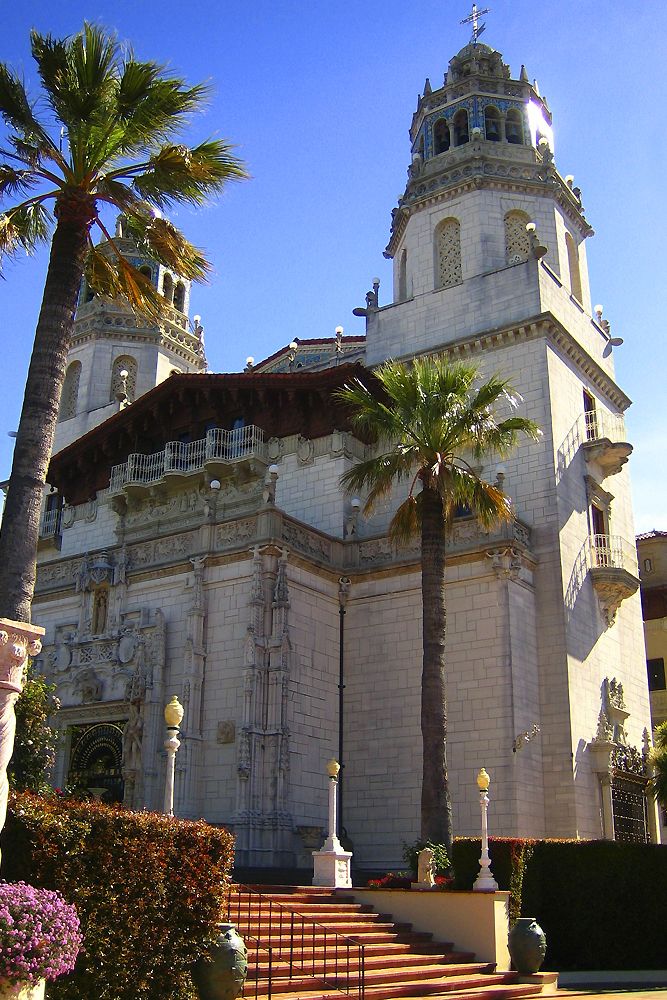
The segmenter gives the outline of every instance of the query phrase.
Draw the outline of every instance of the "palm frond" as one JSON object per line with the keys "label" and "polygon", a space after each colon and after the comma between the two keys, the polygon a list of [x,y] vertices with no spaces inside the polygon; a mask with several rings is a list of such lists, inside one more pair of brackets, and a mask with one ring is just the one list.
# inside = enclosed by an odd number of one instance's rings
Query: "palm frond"
{"label": "palm frond", "polygon": [[419,533],[421,524],[419,496],[415,497],[411,495],[397,509],[389,525],[389,538],[399,544],[406,544]]}
{"label": "palm frond", "polygon": [[23,160],[22,148],[31,150],[31,158],[25,161],[31,164],[35,157],[37,162],[43,157],[53,158],[56,149],[45,128],[39,121],[35,115],[24,86],[17,74],[4,64],[0,64],[0,114],[8,126],[17,134],[9,139]]}
{"label": "palm frond", "polygon": [[119,49],[115,37],[96,26],[86,23],[81,32],[67,39],[56,39],[49,35],[42,35],[34,29],[31,33],[31,48],[48,102],[58,118],[70,131],[70,146],[74,135],[84,126],[100,121],[111,111],[116,90],[118,74],[115,70]]}
{"label": "palm frond", "polygon": [[91,246],[87,259],[85,275],[88,286],[94,293],[110,299],[125,298],[135,312],[153,321],[158,321],[164,313],[166,306],[165,300],[159,294],[149,279],[120,255],[110,258],[101,253],[96,247]]}
{"label": "palm frond", "polygon": [[162,66],[153,62],[139,62],[130,57],[125,62],[122,68],[117,95],[117,119],[122,131],[114,148],[116,152],[126,153],[143,148],[153,148],[179,131],[191,113],[202,108],[210,92],[210,88],[204,84],[186,86],[185,81],[176,77],[165,77]]}
{"label": "palm frond", "polygon": [[359,462],[345,473],[341,478],[341,483],[346,492],[367,495],[364,507],[364,515],[371,514],[378,501],[390,493],[395,482],[402,481],[414,475],[415,461],[408,451],[397,451],[384,454]]}
{"label": "palm frond", "polygon": [[219,192],[229,180],[238,180],[247,176],[244,166],[231,152],[231,146],[220,140],[213,140],[192,148],[181,145],[165,145],[150,159],[148,168],[132,180],[133,187],[140,197],[145,198],[162,210],[177,202],[201,205],[211,196]]}
{"label": "palm frond", "polygon": [[9,164],[4,163],[0,163],[0,197],[7,195],[24,194],[31,190],[38,183],[38,179],[35,175],[34,171],[27,169],[17,169]]}
{"label": "palm frond", "polygon": [[127,230],[129,237],[135,241],[140,250],[181,276],[190,280],[205,281],[210,271],[210,265],[204,253],[187,240],[183,234],[169,220],[146,213],[146,205],[139,211],[130,210],[126,206]]}
{"label": "palm frond", "polygon": [[0,218],[0,258],[12,255],[22,250],[29,254],[34,251],[38,245],[47,241],[51,233],[52,219],[49,212],[40,201],[29,201],[6,211]]}

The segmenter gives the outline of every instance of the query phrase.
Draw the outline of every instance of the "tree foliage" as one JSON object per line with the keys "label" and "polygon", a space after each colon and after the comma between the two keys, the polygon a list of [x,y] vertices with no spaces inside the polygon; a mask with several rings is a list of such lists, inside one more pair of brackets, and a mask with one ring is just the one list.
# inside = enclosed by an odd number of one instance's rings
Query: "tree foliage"
{"label": "tree foliage", "polygon": [[19,792],[24,791],[42,793],[50,790],[49,779],[54,762],[57,734],[48,722],[59,708],[59,703],[54,694],[56,686],[47,683],[44,677],[35,674],[29,664],[24,687],[15,704],[16,730],[13,756],[8,767],[8,779],[11,788]]}

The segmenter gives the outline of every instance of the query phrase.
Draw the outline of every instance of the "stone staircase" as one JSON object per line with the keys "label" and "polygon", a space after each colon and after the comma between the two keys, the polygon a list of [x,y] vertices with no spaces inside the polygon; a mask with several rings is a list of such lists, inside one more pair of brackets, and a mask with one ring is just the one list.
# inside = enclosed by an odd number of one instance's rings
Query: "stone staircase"
{"label": "stone staircase", "polygon": [[452,942],[435,942],[431,934],[413,931],[411,925],[393,922],[392,916],[375,912],[370,906],[359,904],[340,890],[310,887],[264,886],[234,886],[230,898],[230,920],[235,923],[248,945],[249,970],[245,993],[246,1000],[268,1000],[274,995],[281,1000],[328,1000],[346,995],[357,1000],[381,1000],[446,996],[452,1000],[504,1000],[534,996],[542,991],[541,984],[520,982],[516,973],[495,971],[493,963],[476,962],[473,954],[457,950]]}

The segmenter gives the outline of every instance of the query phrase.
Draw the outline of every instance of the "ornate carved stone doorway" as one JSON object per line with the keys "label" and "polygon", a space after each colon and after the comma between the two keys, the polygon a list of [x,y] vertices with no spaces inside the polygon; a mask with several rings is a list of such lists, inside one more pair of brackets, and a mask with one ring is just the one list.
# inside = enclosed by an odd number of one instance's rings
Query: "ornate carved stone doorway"
{"label": "ornate carved stone doorway", "polygon": [[123,802],[124,786],[121,766],[123,750],[123,736],[122,723],[105,723],[77,726],[72,731],[70,763],[67,779],[68,786],[76,792],[87,792],[104,802]]}

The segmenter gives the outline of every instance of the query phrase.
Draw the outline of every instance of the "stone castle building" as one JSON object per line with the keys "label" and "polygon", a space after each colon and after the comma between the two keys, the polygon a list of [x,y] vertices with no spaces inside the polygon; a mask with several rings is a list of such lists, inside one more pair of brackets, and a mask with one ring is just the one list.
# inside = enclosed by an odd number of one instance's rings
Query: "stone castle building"
{"label": "stone castle building", "polygon": [[56,781],[148,808],[161,808],[165,773],[163,706],[175,692],[185,707],[176,778],[176,813],[233,827],[241,864],[307,866],[326,821],[326,760],[343,756],[343,820],[360,865],[377,869],[398,863],[402,844],[419,834],[421,607],[418,549],[392,546],[386,532],[397,497],[367,519],[340,487],[340,475],[369,450],[352,432],[332,392],[384,360],[441,352],[511,378],[523,397],[523,412],[544,431],[539,443],[522,442],[511,459],[482,470],[513,498],[516,522],[486,533],[470,516],[457,518],[447,542],[449,754],[456,832],[478,832],[477,772],[483,764],[492,773],[493,827],[496,834],[657,840],[656,811],[645,795],[650,717],[624,419],[630,401],[615,380],[611,331],[589,290],[585,242],[592,233],[578,189],[555,168],[551,112],[523,68],[514,77],[498,52],[477,41],[451,59],[441,87],[425,86],[412,120],[410,166],[385,253],[394,262],[393,302],[381,306],[376,285],[365,298],[366,336],[295,342],[238,374],[207,373],[200,323],[188,320],[188,284],[124,246],[170,303],[161,327],[143,327],[121,306],[81,296],[46,504],[34,620],[47,628],[42,668],[57,683],[63,736]]}

